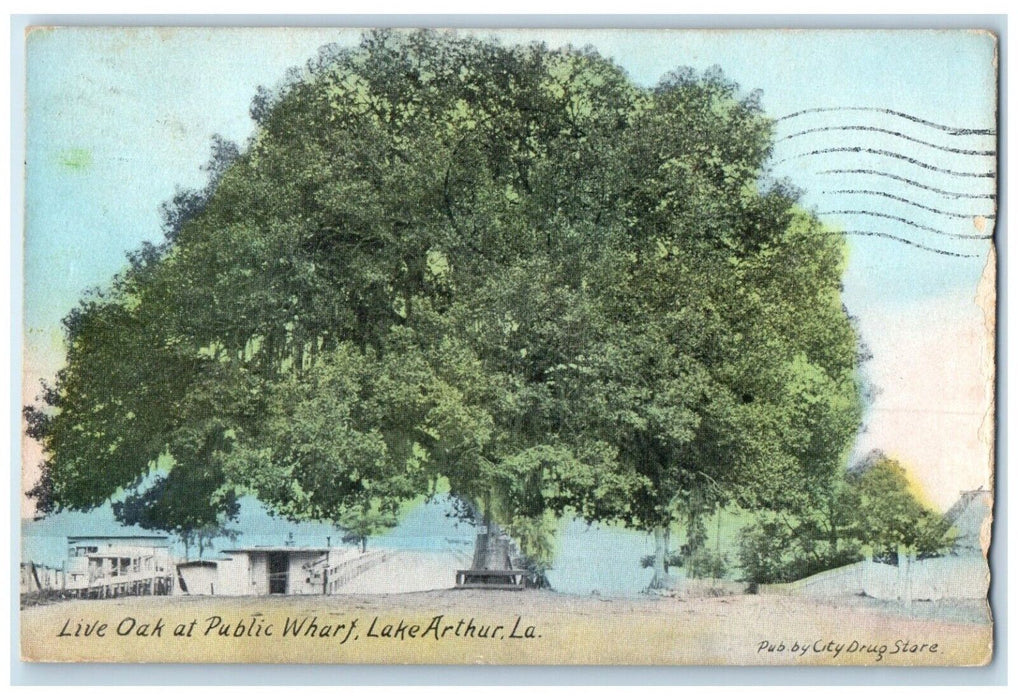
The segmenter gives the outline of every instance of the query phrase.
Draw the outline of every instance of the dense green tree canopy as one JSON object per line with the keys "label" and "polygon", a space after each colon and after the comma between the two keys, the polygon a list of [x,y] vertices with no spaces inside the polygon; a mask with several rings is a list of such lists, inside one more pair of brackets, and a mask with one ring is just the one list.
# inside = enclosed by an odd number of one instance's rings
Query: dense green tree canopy
{"label": "dense green tree canopy", "polygon": [[950,524],[944,517],[921,503],[901,463],[875,450],[847,471],[835,471],[822,479],[813,479],[775,508],[756,511],[753,521],[740,532],[739,559],[745,579],[760,583],[789,582],[828,569],[861,560],[867,556],[901,565],[899,553],[909,557],[932,557],[948,551],[955,541]]}
{"label": "dense green tree canopy", "polygon": [[938,554],[949,548],[954,540],[950,533],[950,524],[943,516],[926,506],[917,498],[901,463],[878,451],[870,455],[848,475],[848,480],[857,492],[859,526],[862,539],[876,555],[897,555],[900,551],[911,556]]}
{"label": "dense green tree canopy", "polygon": [[338,522],[390,512],[445,478],[453,492],[532,543],[546,515],[574,509],[585,517],[650,529],[667,527],[694,490],[750,506],[793,498],[808,480],[836,469],[859,423],[856,337],[839,298],[844,244],[796,205],[796,192],[764,181],[772,130],[754,95],[745,97],[718,72],[669,74],[652,90],[634,85],[618,67],[590,50],[513,46],[437,33],[369,32],[356,50],[327,49],[277,91],[260,91],[251,109],[258,130],[243,150],[219,143],[207,190],[178,196],[167,209],[168,239],[140,251],[109,290],[87,299],[67,318],[68,364],[28,418],[48,457],[35,493],[43,509],[93,507],[142,479],[168,454],[174,471],[200,471],[216,482],[210,492],[249,490],[280,514]]}
{"label": "dense green tree canopy", "polygon": [[217,475],[204,474],[201,469],[174,469],[166,475],[157,475],[152,483],[128,494],[124,499],[113,504],[114,516],[125,525],[136,525],[146,529],[168,531],[178,536],[185,549],[185,556],[190,556],[191,547],[196,546],[199,559],[203,557],[205,549],[216,539],[225,537],[232,539],[239,533],[227,525],[238,516],[240,507],[233,489],[222,490]]}

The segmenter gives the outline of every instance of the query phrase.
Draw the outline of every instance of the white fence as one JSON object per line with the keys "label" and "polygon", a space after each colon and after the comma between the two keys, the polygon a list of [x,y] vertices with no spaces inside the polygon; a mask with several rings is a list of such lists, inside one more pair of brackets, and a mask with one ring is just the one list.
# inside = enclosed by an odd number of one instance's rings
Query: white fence
{"label": "white fence", "polygon": [[987,595],[990,573],[986,560],[978,556],[948,556],[904,563],[900,566],[865,561],[826,571],[792,583],[762,585],[758,588],[760,593],[826,597],[846,595],[866,595],[877,599],[893,600],[983,599]]}

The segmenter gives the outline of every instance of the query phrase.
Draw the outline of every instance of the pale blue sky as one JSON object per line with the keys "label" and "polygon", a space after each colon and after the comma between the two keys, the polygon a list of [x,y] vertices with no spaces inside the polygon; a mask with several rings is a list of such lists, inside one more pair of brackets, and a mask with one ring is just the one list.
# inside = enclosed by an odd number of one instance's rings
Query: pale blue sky
{"label": "pale blue sky", "polygon": [[[300,65],[325,42],[354,43],[357,30],[297,29],[282,30],[80,29],[35,32],[28,41],[28,243],[26,253],[26,323],[31,330],[52,327],[89,285],[104,284],[123,264],[123,252],[159,235],[158,206],[179,186],[198,186],[212,133],[242,142],[253,129],[247,110],[257,85],[277,83],[289,66]],[[762,88],[764,109],[775,117],[806,108],[834,106],[888,107],[946,124],[975,128],[994,128],[993,42],[988,35],[945,31],[914,32],[526,30],[501,32],[503,42],[543,39],[549,43],[591,44],[620,63],[638,83],[653,84],[668,70],[685,64],[701,70],[717,63],[746,90]],[[935,295],[974,283],[982,267],[979,259],[966,262],[916,251],[893,242],[855,239],[846,295],[854,305],[898,301],[903,297]],[[843,210],[850,204],[819,196],[832,184],[802,169],[815,161],[779,162],[774,171],[807,190],[806,202],[825,210]],[[895,125],[895,120],[861,115],[818,115],[782,122],[779,134],[796,126],[816,126],[820,120]],[[836,134],[821,134],[778,144],[774,160],[797,154]],[[953,139],[992,150],[993,138]],[[965,252],[981,252],[986,246],[963,243]],[[824,165],[845,164],[850,158],[833,156]],[[960,182],[961,186],[984,185],[992,193],[992,182]],[[912,127],[909,133],[928,136],[931,130]],[[846,132],[856,145],[866,139]],[[942,144],[952,139],[934,132]]]}
{"label": "pale blue sky", "polygon": [[[35,31],[28,39],[25,289],[26,399],[35,395],[38,378],[52,375],[61,361],[59,322],[88,286],[105,285],[125,264],[124,253],[143,242],[161,239],[159,207],[179,187],[200,186],[213,133],[242,143],[254,128],[247,109],[258,85],[276,85],[290,66],[302,64],[325,42],[356,43],[359,31],[320,29],[130,29],[78,28]],[[935,303],[955,310],[959,324],[982,316],[971,300],[984,265],[989,243],[956,238],[978,233],[968,215],[993,214],[993,200],[943,196],[894,181],[862,175],[822,175],[828,169],[884,169],[945,191],[974,195],[994,194],[994,179],[955,176],[874,154],[844,152],[795,158],[812,150],[843,146],[895,151],[939,168],[978,173],[995,170],[994,157],[953,152],[994,150],[993,136],[957,135],[874,112],[820,112],[779,122],[778,136],[832,126],[865,126],[870,130],[820,131],[777,143],[773,170],[805,190],[804,202],[818,211],[877,210],[948,234],[912,229],[892,219],[839,213],[827,219],[847,229],[878,230],[974,257],[946,257],[880,238],[852,237],[844,297],[851,312],[873,327],[893,328],[885,321],[913,305]],[[590,45],[619,62],[639,84],[652,85],[668,70],[687,65],[701,70],[717,64],[746,91],[761,88],[763,108],[774,117],[821,106],[889,108],[942,124],[971,129],[995,129],[995,43],[989,34],[952,31],[779,31],[519,30],[497,32],[503,42],[543,40],[550,44]],[[829,193],[833,190],[876,188],[958,215],[951,218],[884,198]],[[893,381],[895,357],[874,357],[872,371]],[[872,128],[900,131],[934,145],[906,142]],[[877,344],[896,348],[893,337]]]}

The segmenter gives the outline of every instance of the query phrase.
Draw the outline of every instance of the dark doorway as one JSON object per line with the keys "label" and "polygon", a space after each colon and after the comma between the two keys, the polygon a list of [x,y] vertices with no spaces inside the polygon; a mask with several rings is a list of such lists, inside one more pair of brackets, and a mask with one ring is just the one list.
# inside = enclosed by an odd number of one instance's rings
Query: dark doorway
{"label": "dark doorway", "polygon": [[287,594],[287,589],[289,562],[289,554],[285,552],[269,552],[268,557],[269,579],[269,594]]}

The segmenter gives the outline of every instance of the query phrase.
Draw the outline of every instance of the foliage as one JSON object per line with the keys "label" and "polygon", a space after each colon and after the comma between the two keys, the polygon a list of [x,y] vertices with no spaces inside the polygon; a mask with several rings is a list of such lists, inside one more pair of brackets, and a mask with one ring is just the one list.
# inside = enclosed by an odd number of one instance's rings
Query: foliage
{"label": "foliage", "polygon": [[757,583],[775,583],[788,582],[808,577],[820,572],[859,561],[863,558],[857,542],[850,539],[816,539],[816,521],[801,519],[780,512],[764,511],[758,515],[752,523],[740,530],[737,557],[744,579]]}
{"label": "foliage", "polygon": [[[672,567],[679,568],[683,566],[685,560],[680,552],[670,551],[665,555],[665,562],[668,567]],[[640,562],[641,568],[653,568],[655,565],[655,554],[641,556]]]}
{"label": "foliage", "polygon": [[184,545],[187,557],[192,546],[197,546],[199,560],[216,539],[224,537],[233,540],[239,533],[227,525],[239,514],[239,505],[234,490],[217,491],[216,485],[220,481],[213,475],[204,475],[196,470],[172,470],[169,474],[157,476],[149,488],[134,491],[120,501],[113,503],[114,516],[123,523],[148,529],[168,531],[176,535]]}
{"label": "foliage", "polygon": [[707,578],[719,579],[725,577],[728,572],[729,563],[726,554],[706,548],[699,548],[687,557],[685,563],[687,576],[694,579]]}
{"label": "foliage", "polygon": [[705,494],[716,508],[732,501],[749,508],[774,507],[801,490],[805,480],[836,470],[855,434],[861,413],[855,372],[858,356],[855,333],[840,301],[839,282],[843,261],[843,245],[823,235],[818,222],[795,206],[795,194],[780,184],[763,191],[759,180],[769,148],[770,127],[753,96],[738,99],[736,86],[713,72],[700,78],[688,73],[666,77],[642,112],[626,146],[640,169],[632,175],[634,205],[614,262],[605,266],[601,312],[607,320],[592,349],[582,405],[594,433],[605,437],[618,453],[616,470],[629,494],[615,511],[598,502],[593,517],[613,517],[630,526],[652,530],[661,539],[681,508],[697,509],[690,501]]}
{"label": "foliage", "polygon": [[879,452],[872,453],[848,475],[849,482],[858,495],[860,528],[863,540],[875,556],[896,553],[900,548],[911,555],[928,556],[944,552],[950,548],[954,540],[950,533],[950,525],[943,516],[922,505],[915,496],[907,478],[905,469],[899,462]]}
{"label": "foliage", "polygon": [[537,517],[517,517],[506,528],[507,532],[519,546],[524,556],[522,564],[526,569],[541,575],[551,566],[555,553],[555,527],[557,519],[549,512],[544,515]]}
{"label": "foliage", "polygon": [[739,561],[745,577],[759,583],[787,582],[861,560],[867,555],[882,558],[898,554],[899,548],[912,555],[933,556],[948,550],[953,542],[949,524],[943,517],[920,503],[913,493],[902,465],[877,450],[847,472],[834,474],[823,486],[802,490],[798,508],[763,512],[739,533]]}
{"label": "foliage", "polygon": [[369,503],[362,506],[346,509],[335,523],[347,532],[343,537],[343,542],[359,544],[362,552],[367,551],[367,544],[369,536],[383,533],[397,524],[397,516],[393,512],[379,510],[377,503]]}
{"label": "foliage", "polygon": [[856,335],[839,299],[844,245],[797,205],[797,192],[764,178],[772,131],[755,94],[745,96],[718,71],[670,73],[652,90],[634,85],[619,67],[590,50],[513,46],[434,32],[375,31],[351,51],[328,47],[276,91],[259,90],[251,109],[258,131],[243,149],[216,141],[207,189],[178,194],[166,208],[166,241],[140,250],[109,289],[84,300],[67,318],[68,364],[28,414],[31,432],[48,454],[35,494],[43,511],[93,507],[172,457],[171,475],[214,474],[213,493],[232,488],[253,493],[279,514],[374,530],[441,478],[473,510],[511,530],[534,563],[550,558],[551,518],[571,509],[584,517],[663,533],[698,493],[718,506],[786,508],[808,484],[835,470],[859,424]]}

